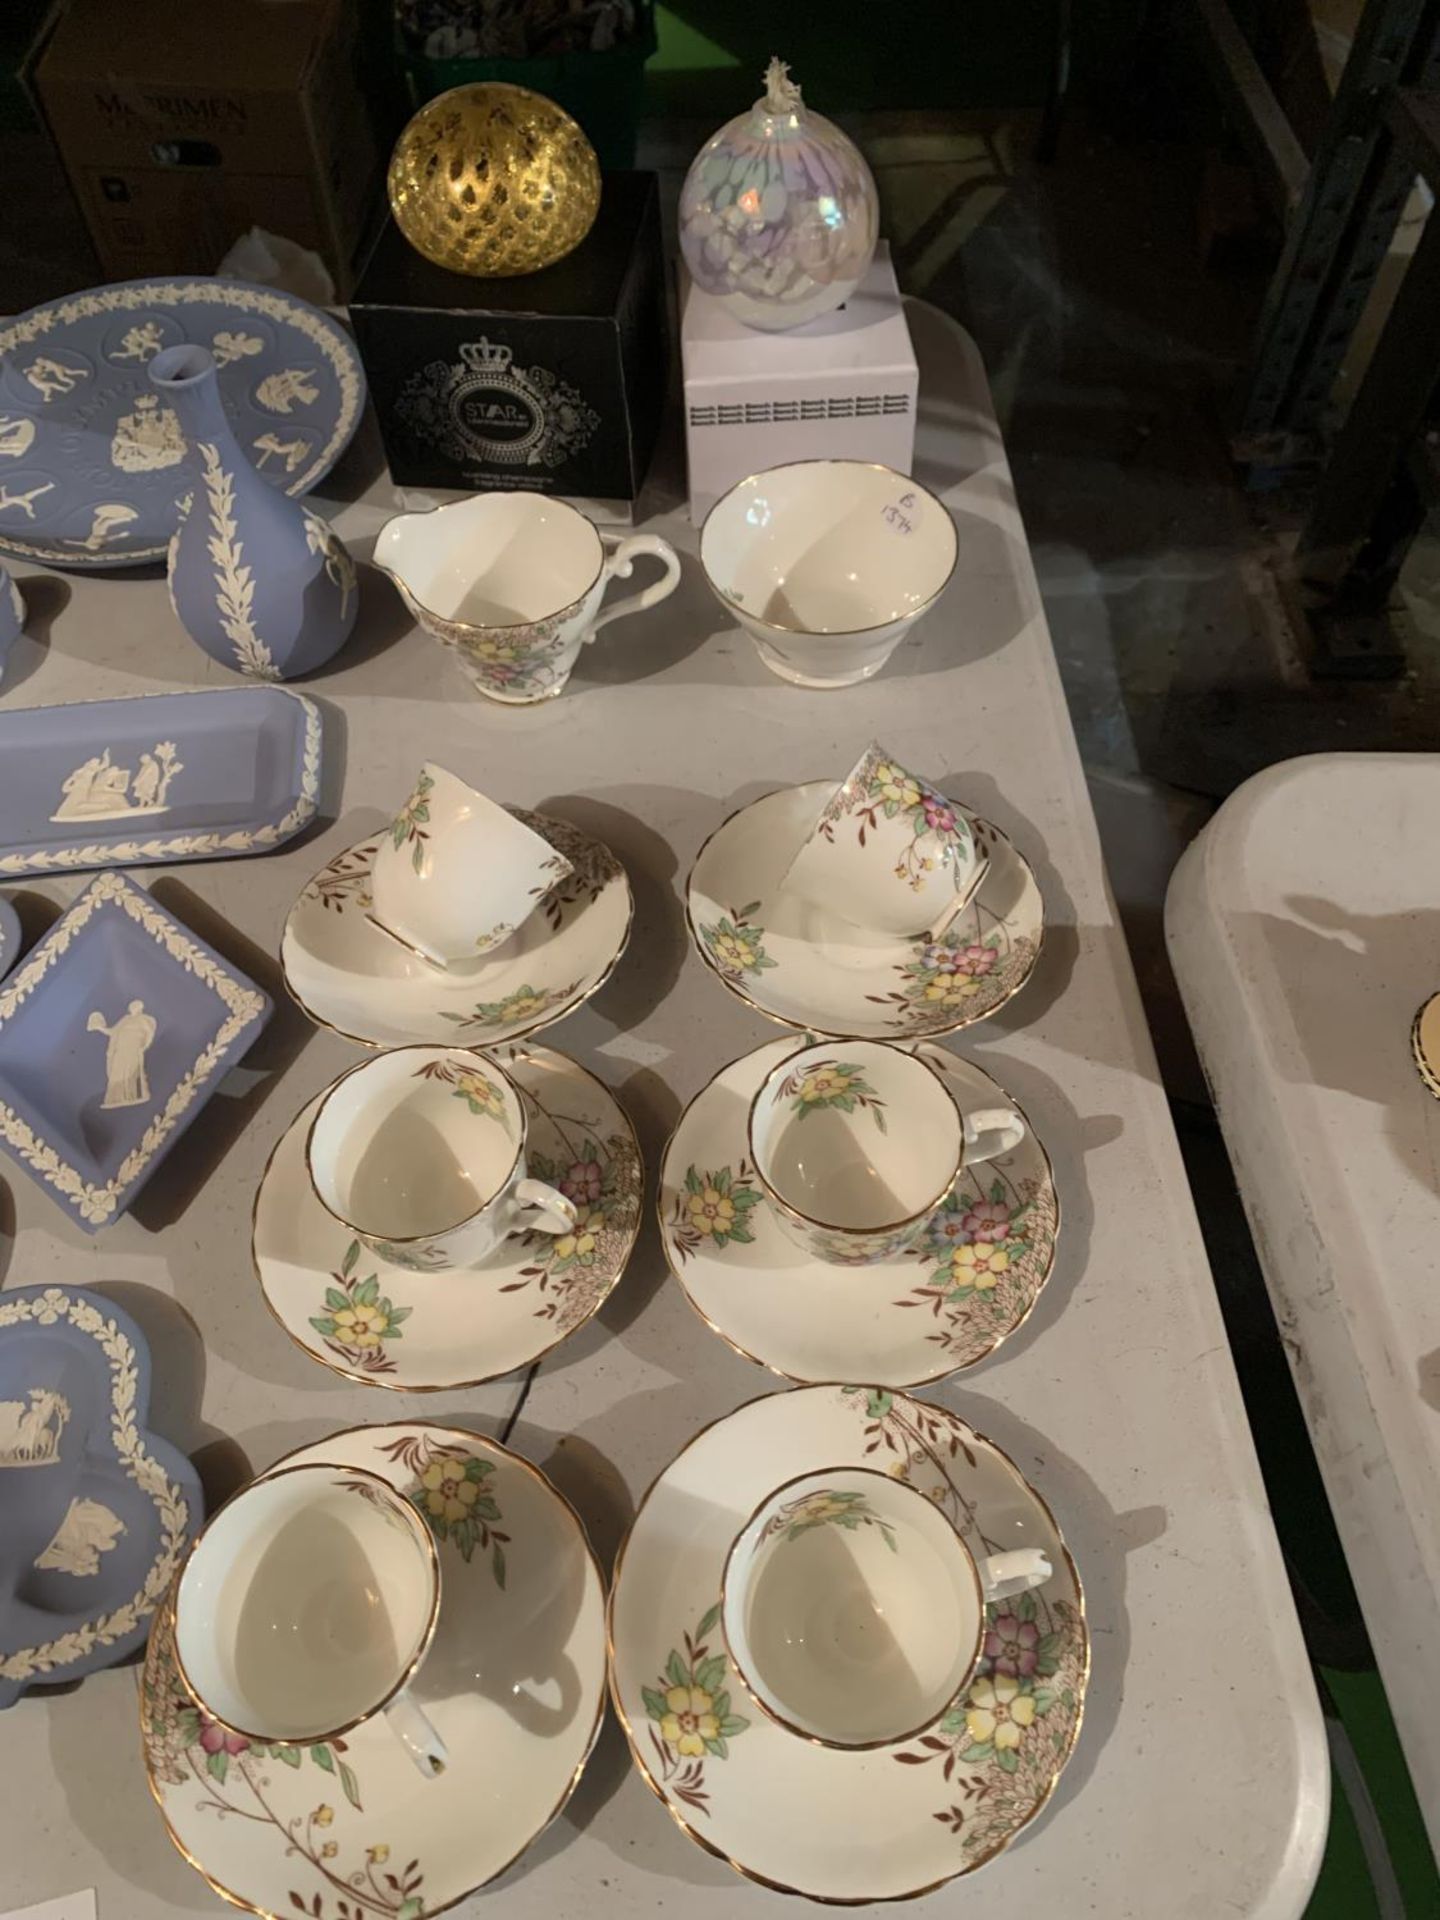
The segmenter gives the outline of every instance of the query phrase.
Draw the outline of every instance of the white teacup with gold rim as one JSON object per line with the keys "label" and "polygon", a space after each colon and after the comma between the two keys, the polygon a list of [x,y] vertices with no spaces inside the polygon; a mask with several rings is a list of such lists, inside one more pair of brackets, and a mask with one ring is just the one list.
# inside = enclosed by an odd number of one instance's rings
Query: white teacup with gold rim
{"label": "white teacup with gold rim", "polygon": [[974,896],[990,868],[964,811],[877,743],[872,743],[831,795],[784,876],[782,890],[854,924],[904,938],[927,934],[937,939]]}
{"label": "white teacup with gold rim", "polygon": [[911,1740],[942,1716],[970,1684],[982,1651],[986,1605],[1049,1580],[1052,1563],[1034,1548],[976,1558],[947,1513],[921,1492],[875,1469],[838,1465],[807,1473],[780,1486],[761,1503],[733,1541],[722,1576],[721,1630],[739,1678],[761,1709],[789,1730],[822,1745],[858,1749]]}
{"label": "white teacup with gold rim", "polygon": [[[650,608],[676,590],[681,566],[672,546],[656,535],[628,535],[608,550],[591,520],[561,500],[532,493],[495,492],[470,497],[427,512],[403,514],[385,523],[376,539],[373,562],[392,577],[421,627],[454,651],[478,692],[505,704],[534,704],[562,693],[580,651],[609,621]],[[665,570],[660,580],[600,611],[601,601],[611,578],[629,578],[637,557],[657,558]]]}
{"label": "white teacup with gold rim", "polygon": [[768,1075],[753,1098],[748,1119],[749,1155],[777,1225],[803,1250],[824,1262],[861,1267],[887,1260],[914,1242],[948,1198],[964,1165],[980,1163],[1011,1151],[1025,1138],[1025,1121],[1012,1107],[962,1112],[946,1083],[921,1056],[875,1041],[828,1041],[801,1048],[781,1061]]}
{"label": "white teacup with gold rim", "polygon": [[322,1206],[354,1236],[386,1260],[418,1272],[475,1265],[509,1235],[535,1231],[559,1235],[576,1228],[576,1204],[550,1184],[527,1177],[527,1121],[523,1101],[509,1076],[487,1055],[464,1048],[414,1046],[387,1051],[346,1073],[328,1089],[316,1110],[304,1148],[310,1184]]}
{"label": "white teacup with gold rim", "polygon": [[203,1528],[182,1566],[174,1592],[174,1644],[181,1680],[204,1714],[240,1741],[309,1747],[334,1741],[382,1712],[424,1776],[442,1773],[448,1757],[445,1745],[408,1690],[432,1641],[440,1606],[440,1570],[433,1537],[413,1505],[382,1478],[361,1468],[317,1463],[278,1469],[240,1492]]}
{"label": "white teacup with gold rim", "polygon": [[421,767],[412,792],[378,842],[371,865],[369,918],[386,933],[430,963],[447,967],[478,959],[508,939],[532,914],[548,893],[573,872],[570,860],[508,810],[433,762]]}
{"label": "white teacup with gold rim", "polygon": [[942,593],[955,568],[959,545],[955,524],[944,504],[915,480],[882,465],[852,460],[815,459],[774,467],[742,480],[712,507],[701,529],[700,560],[712,591],[752,637],[767,668],[782,679],[810,688],[844,687],[877,674],[913,623]]}

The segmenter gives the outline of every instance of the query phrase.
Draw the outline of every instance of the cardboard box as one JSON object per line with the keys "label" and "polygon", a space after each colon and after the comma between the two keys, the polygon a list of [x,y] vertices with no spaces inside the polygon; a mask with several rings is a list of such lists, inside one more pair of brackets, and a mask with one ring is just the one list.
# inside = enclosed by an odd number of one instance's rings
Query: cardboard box
{"label": "cardboard box", "polygon": [[569,256],[541,272],[515,278],[485,279],[451,273],[419,256],[389,223],[349,304],[393,479],[399,487],[446,490],[526,489],[602,501],[632,502],[641,486],[656,439],[665,393],[668,341],[657,182],[650,172],[605,174],[599,215],[589,235]]}
{"label": "cardboard box", "polygon": [[918,371],[887,244],[881,242],[865,280],[840,310],[789,332],[767,333],[747,328],[685,275],[682,287],[681,339],[691,519],[698,526],[720,495],[749,474],[777,465],[817,458],[847,458],[880,462],[908,475],[913,457]]}
{"label": "cardboard box", "polygon": [[107,276],[122,279],[160,273],[209,273],[250,226],[258,225],[320,254],[344,299],[352,283],[379,184],[382,156],[356,75],[358,11],[354,0],[223,0],[216,4],[178,5],[172,0],[67,0],[30,61],[30,83],[48,123]]}

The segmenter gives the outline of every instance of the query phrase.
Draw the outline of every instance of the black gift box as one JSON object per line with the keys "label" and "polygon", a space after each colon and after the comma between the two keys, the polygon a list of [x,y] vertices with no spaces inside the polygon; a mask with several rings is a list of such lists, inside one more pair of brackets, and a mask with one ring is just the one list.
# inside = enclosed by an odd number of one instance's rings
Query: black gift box
{"label": "black gift box", "polygon": [[452,273],[427,261],[388,223],[349,305],[393,479],[400,485],[468,490],[519,489],[632,501],[638,494],[654,445],[666,389],[668,345],[657,181],[651,172],[606,173],[600,210],[590,234],[569,256],[543,271],[515,278],[480,278]]}

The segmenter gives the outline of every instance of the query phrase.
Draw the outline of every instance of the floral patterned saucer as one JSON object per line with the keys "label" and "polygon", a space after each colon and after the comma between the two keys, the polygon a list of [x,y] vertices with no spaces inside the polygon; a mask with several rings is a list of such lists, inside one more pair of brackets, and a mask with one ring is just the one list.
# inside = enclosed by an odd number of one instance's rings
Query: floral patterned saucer
{"label": "floral patterned saucer", "polygon": [[[977,847],[990,860],[987,874],[974,898],[938,940],[898,938],[856,927],[781,890],[785,873],[834,789],[822,781],[776,791],[732,814],[703,844],[687,884],[687,922],[699,955],[733,994],[769,1018],[819,1036],[887,1040],[938,1036],[970,1025],[996,1011],[1025,984],[1038,958],[1044,931],[1043,901],[1028,863],[998,827],[968,812]],[[864,821],[856,815],[853,830],[863,833]]]}
{"label": "floral patterned saucer", "polygon": [[180,1687],[173,1657],[173,1623],[168,1604],[156,1614],[140,1684],[141,1728],[148,1781],[175,1846],[219,1895],[270,1920],[293,1920],[297,1913],[333,1920],[413,1920],[440,1913],[506,1870],[557,1815],[580,1777],[602,1721],[605,1679],[604,1584],[578,1517],[541,1472],[519,1456],[467,1429],[409,1422],[349,1430],[292,1454],[285,1463],[338,1463],[367,1468],[407,1493],[430,1524],[439,1545],[443,1589],[439,1625],[414,1687],[418,1701],[445,1741],[450,1760],[442,1776],[424,1778],[381,1716],[340,1740],[305,1747],[255,1746],[205,1720]]}
{"label": "floral patterned saucer", "polygon": [[607,980],[627,947],[633,914],[633,897],[625,869],[608,848],[568,822],[514,808],[515,817],[540,834],[570,860],[573,870],[511,938],[466,972],[440,970],[410,953],[369,919],[371,863],[381,836],[373,836],[339,853],[307,883],[287,918],[281,945],[282,973],[292,996],[315,1023],[368,1046],[387,1047],[419,1042],[490,1046],[548,1028],[591,997]]}
{"label": "floral patterned saucer", "polygon": [[[1005,1848],[1047,1801],[1075,1746],[1091,1658],[1079,1577],[1050,1509],[1004,1454],[945,1409],[878,1388],[831,1386],[794,1389],[752,1402],[703,1430],[659,1477],[644,1498],[616,1564],[609,1611],[612,1698],[641,1774],[687,1834],[741,1873],[774,1889],[836,1904],[914,1897],[981,1866]],[[990,1606],[982,1661],[964,1702],[916,1738],[865,1752],[825,1748],[788,1732],[749,1704],[733,1672],[719,1628],[722,1571],[729,1545],[759,1503],[781,1483],[814,1470],[845,1464],[883,1468],[941,1503],[976,1553],[1033,1546],[1047,1552],[1056,1571],[1045,1586]]]}
{"label": "floral patterned saucer", "polygon": [[252,1260],[266,1302],[287,1333],[315,1359],[346,1377],[402,1391],[453,1389],[500,1377],[535,1362],[591,1318],[619,1280],[634,1244],[641,1214],[643,1166],[633,1130],[621,1106],[599,1080],[559,1051],[535,1045],[508,1045],[492,1052],[522,1092],[529,1125],[527,1164],[530,1175],[558,1186],[580,1209],[577,1229],[558,1237],[537,1231],[511,1238],[473,1269],[420,1273],[385,1261],[362,1246],[324,1208],[306,1177],[304,1143],[323,1092],[300,1111],[277,1144],[259,1186],[254,1211]]}
{"label": "floral patterned saucer", "polygon": [[[963,1172],[947,1205],[914,1248],[883,1264],[861,1267],[828,1266],[810,1258],[775,1224],[747,1156],[746,1118],[755,1092],[797,1042],[786,1038],[769,1043],[725,1067],[689,1104],[664,1152],[657,1195],[662,1246],[672,1271],[701,1318],[736,1350],[790,1379],[818,1383],[864,1375],[893,1387],[921,1385],[972,1364],[994,1350],[1029,1314],[1053,1266],[1059,1229],[1059,1204],[1048,1155],[1032,1130],[1012,1153]],[[981,1068],[932,1043],[919,1041],[910,1047],[945,1076],[966,1108],[1006,1104],[1010,1098]]]}

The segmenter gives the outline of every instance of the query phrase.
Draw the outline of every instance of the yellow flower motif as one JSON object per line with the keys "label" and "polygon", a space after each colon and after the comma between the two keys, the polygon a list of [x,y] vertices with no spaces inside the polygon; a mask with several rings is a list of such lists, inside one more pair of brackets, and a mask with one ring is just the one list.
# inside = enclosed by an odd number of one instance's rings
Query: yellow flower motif
{"label": "yellow flower motif", "polygon": [[802,1520],[809,1524],[820,1524],[848,1511],[847,1503],[828,1493],[818,1492],[798,1502],[791,1516],[792,1520]]}
{"label": "yellow flower motif", "polygon": [[716,959],[721,966],[741,970],[752,970],[756,964],[755,946],[733,934],[716,933],[712,943],[712,950]]}
{"label": "yellow flower motif", "polygon": [[1019,1746],[1025,1729],[1033,1723],[1035,1716],[1035,1701],[1029,1693],[1022,1692],[1018,1679],[1003,1675],[979,1679],[971,1688],[966,1713],[966,1724],[972,1740],[978,1743],[992,1742],[997,1751],[1012,1750]]}
{"label": "yellow flower motif", "polygon": [[854,1072],[838,1068],[820,1067],[811,1070],[802,1080],[799,1091],[801,1099],[807,1102],[822,1102],[849,1091],[858,1075]]}
{"label": "yellow flower motif", "polygon": [[555,1244],[556,1257],[561,1260],[577,1258],[583,1263],[588,1263],[593,1259],[597,1235],[604,1227],[603,1216],[592,1209],[580,1209],[576,1229],[560,1237]]}
{"label": "yellow flower motif", "polygon": [[353,1303],[335,1311],[334,1318],[337,1339],[343,1344],[359,1348],[379,1347],[390,1326],[388,1315],[377,1306]]}
{"label": "yellow flower motif", "polygon": [[714,1713],[712,1695],[699,1687],[675,1686],[667,1690],[665,1697],[667,1712],[660,1722],[660,1736],[682,1756],[699,1757],[706,1751],[704,1742],[718,1738],[719,1723]]}
{"label": "yellow flower motif", "polygon": [[313,1824],[323,1828],[331,1825],[334,1817],[333,1810],[328,1804],[321,1804],[312,1815]]}
{"label": "yellow flower motif", "polygon": [[702,1235],[728,1234],[735,1217],[735,1208],[732,1200],[713,1187],[707,1186],[702,1192],[689,1196],[688,1210],[692,1227]]}
{"label": "yellow flower motif", "polygon": [[387,1844],[381,1843],[367,1849],[367,1859],[372,1864],[383,1864],[388,1861],[390,1850]]}
{"label": "yellow flower motif", "polygon": [[924,999],[931,1002],[950,1005],[957,1004],[980,990],[980,981],[969,975],[941,970],[924,990]]}
{"label": "yellow flower motif", "polygon": [[425,1469],[421,1477],[425,1508],[434,1517],[453,1525],[463,1521],[479,1496],[479,1485],[465,1476],[463,1463],[452,1460],[435,1460]]}
{"label": "yellow flower motif", "polygon": [[913,778],[889,763],[883,763],[876,767],[874,776],[883,799],[906,808],[918,807],[921,797],[919,787]]}
{"label": "yellow flower motif", "polygon": [[510,1019],[526,1019],[544,1011],[547,1003],[543,994],[518,994],[505,1004],[505,1018]]}
{"label": "yellow flower motif", "polygon": [[1004,1248],[984,1241],[960,1245],[953,1254],[951,1263],[953,1284],[959,1287],[970,1287],[979,1290],[993,1289],[1010,1264],[1009,1254]]}

